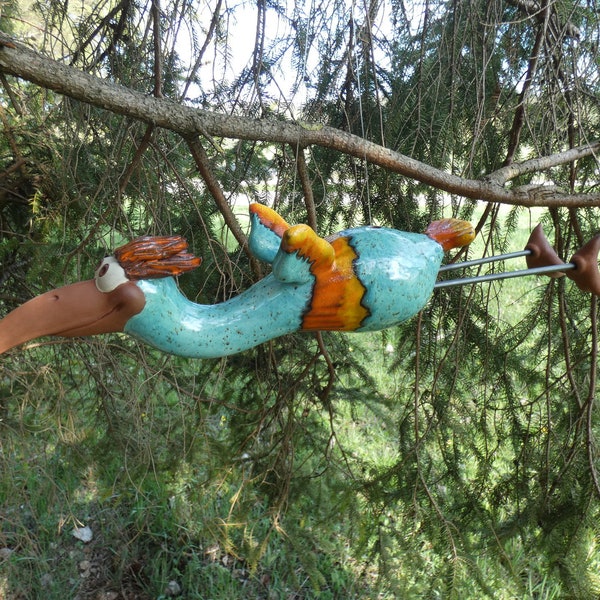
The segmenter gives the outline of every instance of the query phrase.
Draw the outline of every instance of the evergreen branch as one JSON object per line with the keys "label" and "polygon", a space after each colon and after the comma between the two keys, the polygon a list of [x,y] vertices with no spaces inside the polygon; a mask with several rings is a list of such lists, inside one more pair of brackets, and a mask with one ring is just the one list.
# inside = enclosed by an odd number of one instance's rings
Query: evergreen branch
{"label": "evergreen branch", "polygon": [[585,157],[594,156],[600,151],[600,139],[592,142],[561,152],[548,156],[531,159],[518,163],[514,163],[499,169],[488,175],[486,179],[498,185],[502,185],[508,181],[522,175],[541,171],[566,164],[572,163]]}
{"label": "evergreen branch", "polygon": [[217,29],[218,23],[222,16],[221,13],[222,0],[218,0],[203,44],[197,54],[196,60],[187,78],[182,94],[182,98],[185,98],[190,87],[195,79],[204,59],[204,55]]}
{"label": "evergreen branch", "polygon": [[[532,207],[537,206],[554,207],[558,206],[581,207],[600,206],[600,193],[588,194],[564,193],[556,187],[538,186],[510,190],[489,179],[467,179],[442,170],[349,133],[327,126],[309,126],[273,118],[258,119],[222,114],[181,105],[164,98],[150,97],[142,93],[102,79],[41,55],[22,44],[9,41],[0,32],[0,69],[13,76],[19,77],[56,92],[109,111],[173,131],[188,139],[198,135],[292,144],[306,147],[316,145],[350,155],[446,192],[477,200]],[[552,156],[536,160],[553,161]]]}
{"label": "evergreen branch", "polygon": [[197,137],[191,137],[186,140],[191,154],[196,164],[197,168],[214,200],[225,222],[251,262],[254,273],[259,277],[261,276],[261,269],[259,263],[249,250],[248,241],[247,237],[242,230],[236,218],[212,169],[209,158]]}
{"label": "evergreen branch", "polygon": [[137,146],[135,154],[133,158],[125,170],[119,181],[119,190],[121,194],[124,194],[126,188],[130,180],[132,175],[139,166],[142,158],[146,150],[149,146],[152,140],[154,129],[153,125],[148,125],[141,140]]}
{"label": "evergreen branch", "polygon": [[19,116],[23,116],[24,112],[20,102],[13,90],[8,81],[2,72],[0,72],[0,84],[5,90],[17,115]]}
{"label": "evergreen branch", "polygon": [[595,404],[597,381],[598,342],[598,301],[597,296],[592,296],[590,310],[591,331],[592,335],[591,344],[589,381],[589,395],[587,401],[587,409],[586,413],[587,423],[587,438],[586,442],[589,466],[593,484],[596,495],[600,498],[600,481],[596,465],[596,456],[592,420]]}
{"label": "evergreen branch", "polygon": [[307,212],[308,224],[311,227],[316,231],[318,230],[316,210],[314,199],[314,196],[304,153],[304,149],[300,147],[296,147],[296,164],[298,176],[300,180],[304,196],[305,204]]}
{"label": "evergreen branch", "polygon": [[88,35],[86,39],[81,42],[74,52],[72,57],[71,64],[75,63],[86,48],[91,45],[95,37],[105,28],[109,28],[114,17],[119,13],[121,13],[119,20],[119,28],[121,32],[123,28],[129,4],[129,0],[123,0],[109,11],[99,22],[92,32]]}
{"label": "evergreen branch", "polygon": [[159,0],[153,0],[151,6],[151,15],[153,31],[154,75],[154,95],[157,97],[163,97],[162,89],[163,69],[163,64],[160,44],[161,38],[160,15],[161,10]]}
{"label": "evergreen branch", "polygon": [[525,122],[525,117],[526,101],[536,73],[540,54],[540,49],[546,35],[546,32],[550,11],[546,2],[541,10],[543,18],[540,19],[540,25],[536,34],[536,37],[529,61],[527,73],[515,112],[512,125],[509,136],[508,149],[504,163],[505,167],[511,164],[519,144],[521,132]]}

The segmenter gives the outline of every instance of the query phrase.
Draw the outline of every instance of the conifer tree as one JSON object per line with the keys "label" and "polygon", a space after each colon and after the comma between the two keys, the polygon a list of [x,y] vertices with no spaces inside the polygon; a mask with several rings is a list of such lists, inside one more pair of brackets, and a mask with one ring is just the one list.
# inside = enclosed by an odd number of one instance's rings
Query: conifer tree
{"label": "conifer tree", "polygon": [[[394,1],[298,3],[258,0],[254,3],[90,1],[77,5],[51,0],[25,7],[13,1],[0,6],[0,315],[48,287],[88,276],[105,253],[135,235],[181,233],[204,263],[180,282],[188,296],[210,304],[237,294],[266,273],[247,251],[247,202],[258,201],[274,206],[290,222],[307,222],[323,236],[350,225],[374,224],[418,232],[444,214],[474,221],[479,237],[468,257],[520,250],[523,226],[540,222],[564,261],[598,232],[600,124],[599,9],[595,2],[516,0],[405,3]],[[297,536],[297,553],[316,587],[318,569],[301,549],[309,534],[285,521],[287,515],[324,511],[318,535],[335,537],[334,515],[356,519],[356,531],[348,539],[356,556],[369,561],[398,597],[510,597],[542,597],[546,585],[570,598],[595,598],[600,592],[598,439],[600,432],[597,403],[598,301],[567,279],[531,279],[439,290],[418,317],[378,336],[294,335],[220,361],[189,361],[163,356],[120,336],[44,343],[10,354],[0,362],[0,434],[18,455],[18,441],[38,430],[67,456],[79,476],[98,462],[126,461],[128,477],[143,493],[149,465],[176,478],[240,486],[226,521],[230,526],[261,503],[267,526],[257,550],[232,537],[228,542],[253,567],[259,566],[268,540],[281,526]],[[386,429],[393,459],[375,463],[347,451],[341,434],[359,404],[372,412],[370,427]],[[391,385],[384,388],[370,366],[381,358],[382,340],[397,349],[383,364]],[[98,466],[97,485],[105,490],[118,485]],[[201,484],[180,492],[191,502],[202,501]],[[7,453],[0,453],[7,473],[15,472]],[[1,498],[4,514],[11,513],[10,498]],[[137,497],[123,498],[133,512]],[[16,534],[0,527],[0,538]]]}

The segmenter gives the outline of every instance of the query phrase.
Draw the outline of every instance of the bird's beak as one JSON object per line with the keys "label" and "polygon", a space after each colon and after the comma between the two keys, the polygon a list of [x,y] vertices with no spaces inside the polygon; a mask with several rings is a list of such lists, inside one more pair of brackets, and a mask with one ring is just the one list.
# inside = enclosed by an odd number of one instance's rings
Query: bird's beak
{"label": "bird's beak", "polygon": [[0,321],[0,354],[19,344],[47,335],[55,335],[67,337],[83,336],[122,331],[127,321],[142,310],[145,304],[144,293],[134,282],[123,283],[111,292],[107,293],[99,292],[93,279],[52,290],[34,298],[14,310]]}

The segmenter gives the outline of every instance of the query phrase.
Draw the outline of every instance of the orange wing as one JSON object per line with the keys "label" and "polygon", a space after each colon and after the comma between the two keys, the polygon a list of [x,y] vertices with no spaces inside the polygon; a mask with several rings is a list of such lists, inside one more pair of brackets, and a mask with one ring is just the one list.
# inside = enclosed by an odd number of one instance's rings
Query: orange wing
{"label": "orange wing", "polygon": [[370,313],[361,302],[367,290],[353,271],[353,261],[358,257],[347,237],[337,237],[330,242],[320,237],[308,226],[298,225],[285,231],[282,238],[281,249],[288,253],[298,253],[298,257],[308,261],[310,273],[315,277],[309,307],[303,316],[302,330],[338,330],[351,331],[357,329]]}

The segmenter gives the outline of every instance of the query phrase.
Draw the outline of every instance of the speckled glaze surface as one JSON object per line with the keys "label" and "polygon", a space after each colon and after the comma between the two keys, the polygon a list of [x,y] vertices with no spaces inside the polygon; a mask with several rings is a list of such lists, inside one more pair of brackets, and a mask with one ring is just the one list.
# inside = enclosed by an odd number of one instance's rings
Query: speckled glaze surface
{"label": "speckled glaze surface", "polygon": [[288,333],[300,330],[331,330],[362,331],[383,329],[410,318],[422,308],[431,294],[443,255],[442,246],[428,236],[383,228],[366,227],[347,230],[325,240],[305,226],[290,227],[279,222],[281,235],[273,232],[274,227],[265,217],[264,221],[254,208],[249,246],[257,257],[273,264],[273,272],[240,295],[217,305],[199,305],[188,300],[179,290],[173,278],[137,281],[146,299],[145,308],[126,323],[124,331],[166,352],[188,357],[211,358],[236,353]]}
{"label": "speckled glaze surface", "polygon": [[442,246],[425,235],[398,231],[392,229],[362,230],[350,237],[359,257],[354,266],[357,276],[367,288],[363,302],[370,314],[361,324],[360,330],[377,330],[386,328],[410,318],[422,309],[431,295],[443,256]]}
{"label": "speckled glaze surface", "polygon": [[163,351],[185,357],[202,358],[212,358],[234,354],[285,334],[300,329],[302,309],[310,292],[310,284],[297,285],[281,284],[272,277],[268,276],[241,294],[223,303],[212,305],[199,305],[188,300],[180,291],[172,278],[142,281],[138,282],[146,298],[146,305],[143,311],[129,320],[124,329],[128,333]]}
{"label": "speckled glaze surface", "polygon": [[474,230],[470,224],[452,219],[431,222],[424,234],[408,233],[386,228],[364,227],[346,230],[327,238],[320,237],[307,225],[290,225],[271,208],[253,203],[250,207],[251,226],[249,249],[259,259],[271,265],[271,273],[242,293],[225,302],[213,305],[201,305],[188,300],[179,290],[175,278],[201,265],[201,259],[188,252],[187,240],[178,235],[139,237],[121,246],[99,264],[93,280],[76,283],[43,293],[16,308],[0,320],[0,354],[30,340],[49,335],[76,337],[123,331],[165,352],[185,357],[214,358],[237,353],[283,335],[298,331],[366,331],[386,328],[410,318],[423,307],[432,292],[444,251],[467,244],[474,238]]}

